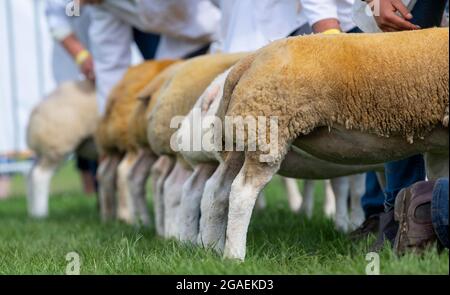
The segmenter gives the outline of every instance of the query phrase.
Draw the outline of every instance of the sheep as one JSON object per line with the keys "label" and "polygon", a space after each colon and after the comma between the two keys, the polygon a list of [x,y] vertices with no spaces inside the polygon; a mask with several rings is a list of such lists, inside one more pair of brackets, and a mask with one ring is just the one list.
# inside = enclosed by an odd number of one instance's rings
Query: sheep
{"label": "sheep", "polygon": [[[150,225],[150,218],[148,214],[146,200],[146,184],[152,170],[153,188],[158,187],[158,183],[167,176],[172,167],[162,158],[159,158],[151,149],[147,139],[147,118],[151,113],[156,102],[156,98],[159,94],[166,82],[171,79],[176,72],[182,62],[177,60],[155,77],[138,95],[138,101],[133,112],[129,120],[128,131],[128,144],[125,156],[118,168],[118,184],[129,203],[128,205],[130,217],[130,222],[146,225]],[[159,214],[162,209],[155,211],[155,224],[156,230],[159,235],[163,235],[163,220]],[[154,190],[153,194],[154,206],[156,209],[162,205],[159,199],[161,192]]]}
{"label": "sheep", "polygon": [[[203,196],[205,183],[220,163],[224,161],[221,154],[214,149],[215,133],[214,119],[222,98],[225,81],[231,69],[229,69],[214,80],[203,93],[190,112],[182,122],[180,127],[173,136],[174,147],[194,169],[194,173],[188,181],[181,201],[180,214],[183,220],[190,220],[190,222],[180,222],[181,240],[194,241],[202,245],[214,245],[217,241],[216,235],[225,230],[219,230],[225,227],[224,210],[217,209],[224,207],[218,202],[212,202],[208,194]],[[338,178],[327,184],[326,203],[328,214],[333,214],[329,204],[335,200],[330,200],[334,194],[328,186],[332,185],[338,197],[339,212],[336,216],[336,228],[344,231],[348,231],[350,221],[347,216],[347,198],[350,187],[349,178]],[[333,176],[345,175],[381,167],[344,167],[316,159],[309,162],[302,175],[307,179],[322,178],[337,169],[341,171]],[[352,199],[352,220],[357,227],[362,221],[363,216],[358,197],[362,195],[361,189],[364,189],[365,179],[361,175],[352,177],[351,185]],[[314,189],[314,180],[306,180],[304,186],[305,198],[301,208],[309,218],[312,214],[312,205]],[[288,196],[298,194],[297,182],[291,178],[285,178]],[[193,183],[197,189],[189,188],[189,182]],[[220,183],[220,189],[226,190],[224,184]],[[194,149],[195,141],[200,142],[198,147]],[[305,159],[312,158],[305,153]],[[227,201],[222,199],[222,203]]]}
{"label": "sheep", "polygon": [[[160,101],[158,108],[154,110],[155,115],[150,114],[149,140],[153,150],[158,150],[161,157],[152,170],[152,176],[154,183],[154,196],[156,224],[157,231],[160,235],[166,229],[162,235],[166,237],[179,237],[177,233],[179,225],[186,225],[197,224],[188,216],[179,216],[177,221],[175,217],[181,193],[185,199],[190,199],[192,195],[197,195],[203,182],[195,179],[199,177],[207,178],[214,170],[216,166],[207,164],[193,168],[188,165],[178,156],[174,153],[169,144],[170,134],[175,132],[170,126],[170,119],[178,115],[187,113],[192,107],[198,97],[210,81],[221,71],[236,62],[247,54],[231,54],[229,55],[213,55],[187,61],[167,85],[167,90],[161,91],[163,97],[153,101]],[[296,210],[299,205],[300,194],[292,186],[292,182],[296,185],[295,180],[284,179],[286,183],[291,183],[291,188],[288,194],[291,206]],[[171,163],[176,167],[170,177],[166,174],[173,171]],[[163,195],[169,196],[163,201]],[[177,158],[176,165],[174,158]]]}
{"label": "sheep", "polygon": [[[120,219],[128,223],[133,222],[132,212],[130,210],[131,202],[127,185],[127,164],[132,160],[131,156],[123,159],[124,154],[133,144],[128,136],[130,120],[131,115],[139,102],[137,98],[139,94],[155,76],[173,63],[175,61],[169,60],[163,60],[159,61],[148,61],[129,68],[122,79],[115,87],[112,91],[108,99],[106,111],[100,122],[95,135],[102,159],[99,166],[98,173],[101,215],[103,222],[116,216]],[[118,196],[117,213],[116,211],[116,189],[119,190]]]}
{"label": "sheep", "polygon": [[[256,197],[276,172],[294,175],[303,169],[282,166],[296,161],[296,153],[300,149],[318,158],[343,164],[376,164],[403,158],[418,153],[425,153],[429,180],[443,175],[448,177],[448,80],[449,76],[448,57],[448,29],[428,29],[423,30],[393,33],[328,36],[320,35],[290,38],[275,42],[239,62],[228,76],[222,101],[218,112],[219,118],[256,115],[277,116],[278,130],[266,144],[267,135],[262,133],[257,134],[260,144],[258,151],[249,151],[248,147],[252,142],[245,142],[246,152],[223,152],[224,163],[211,178],[230,185],[226,239],[223,252],[225,257],[244,261],[246,250],[246,235]],[[235,142],[236,138],[231,134],[225,141]],[[212,189],[225,190],[216,184]],[[294,158],[286,162],[286,157]],[[439,167],[432,167],[433,162]]]}
{"label": "sheep", "polygon": [[[164,178],[160,177],[160,181],[155,189],[159,201],[164,203],[158,210],[164,209],[164,213],[160,212],[154,214],[158,216],[163,216],[164,224],[164,236],[168,238],[171,237],[178,237],[178,227],[177,214],[183,188],[182,184],[186,182],[192,173],[192,168],[179,156],[171,149],[170,139],[172,135],[176,130],[171,127],[171,121],[174,117],[186,115],[204,90],[216,76],[231,66],[247,54],[238,52],[237,54],[221,54],[207,55],[194,58],[184,62],[170,81],[166,85],[157,98],[157,102],[149,117],[148,122],[147,135],[151,148],[157,155],[161,156],[166,163],[165,167],[173,166],[168,176]],[[155,173],[159,170],[155,167]],[[152,177],[154,172],[152,168]]]}
{"label": "sheep", "polygon": [[74,81],[63,83],[45,99],[35,107],[30,116],[27,128],[27,143],[30,149],[34,151],[37,158],[28,176],[28,212],[30,216],[37,218],[44,218],[48,216],[49,191],[51,179],[56,169],[70,153],[76,152],[90,159],[96,159],[97,153],[92,138],[98,123],[97,108],[94,85],[88,81]]}

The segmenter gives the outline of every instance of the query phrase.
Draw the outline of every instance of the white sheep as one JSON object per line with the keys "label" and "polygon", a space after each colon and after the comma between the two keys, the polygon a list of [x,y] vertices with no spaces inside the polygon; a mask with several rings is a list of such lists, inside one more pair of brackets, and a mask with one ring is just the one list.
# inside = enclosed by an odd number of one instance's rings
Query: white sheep
{"label": "white sheep", "polygon": [[70,154],[75,152],[91,159],[96,159],[97,153],[92,138],[98,123],[98,117],[94,85],[86,80],[76,82],[67,82],[62,84],[36,107],[30,115],[27,131],[27,139],[28,145],[35,153],[37,157],[28,177],[28,211],[31,217],[42,218],[48,216],[48,208],[50,181],[56,169],[66,158]]}

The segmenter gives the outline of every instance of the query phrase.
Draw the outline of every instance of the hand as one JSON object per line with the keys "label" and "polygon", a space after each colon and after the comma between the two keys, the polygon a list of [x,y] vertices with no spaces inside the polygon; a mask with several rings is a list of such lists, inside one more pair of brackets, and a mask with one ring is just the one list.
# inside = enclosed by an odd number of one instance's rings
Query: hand
{"label": "hand", "polygon": [[420,29],[420,27],[408,21],[413,18],[412,14],[402,2],[401,0],[366,0],[374,13],[374,17],[380,29],[385,32],[390,32],[408,30],[413,30]]}
{"label": "hand", "polygon": [[88,56],[80,65],[80,69],[83,74],[88,80],[93,81],[95,80],[94,65],[94,64],[93,60],[91,56]]}

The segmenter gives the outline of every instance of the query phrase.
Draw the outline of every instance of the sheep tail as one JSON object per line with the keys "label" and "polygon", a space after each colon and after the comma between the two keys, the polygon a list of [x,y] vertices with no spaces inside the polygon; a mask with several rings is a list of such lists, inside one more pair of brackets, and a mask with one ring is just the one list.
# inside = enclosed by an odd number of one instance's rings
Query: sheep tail
{"label": "sheep tail", "polygon": [[235,88],[238,84],[241,78],[245,73],[251,66],[256,56],[253,54],[246,57],[242,58],[239,62],[234,65],[227,78],[225,82],[222,100],[218,109],[217,116],[223,122]]}

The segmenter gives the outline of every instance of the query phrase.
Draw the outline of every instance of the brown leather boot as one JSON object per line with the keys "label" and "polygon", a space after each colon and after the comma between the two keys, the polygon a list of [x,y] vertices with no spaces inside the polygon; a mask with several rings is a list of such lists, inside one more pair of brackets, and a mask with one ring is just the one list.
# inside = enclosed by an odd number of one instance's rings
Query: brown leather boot
{"label": "brown leather boot", "polygon": [[379,252],[384,247],[385,241],[389,241],[391,245],[393,245],[398,228],[398,222],[394,218],[394,210],[389,210],[391,211],[381,213],[380,216],[378,236],[375,242],[370,248],[370,252]]}
{"label": "brown leather boot", "polygon": [[349,234],[349,238],[352,240],[357,240],[364,239],[371,235],[375,235],[378,233],[379,227],[380,214],[374,214],[370,216],[363,222],[363,224]]}
{"label": "brown leather boot", "polygon": [[431,208],[432,193],[435,181],[422,181],[400,191],[396,199],[395,206],[395,220],[399,222],[399,229],[395,239],[394,250],[397,255],[401,255],[408,251],[413,251],[417,253],[421,253],[427,247],[435,242],[437,238],[432,225]]}

